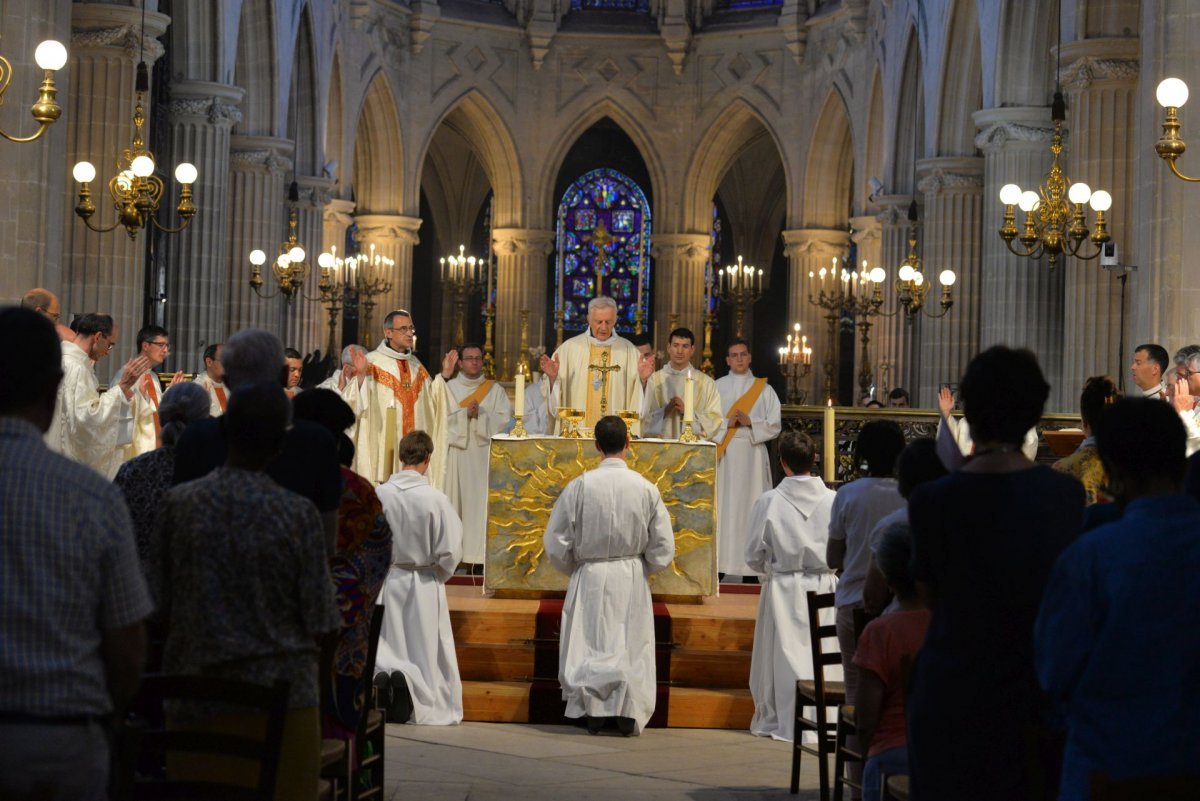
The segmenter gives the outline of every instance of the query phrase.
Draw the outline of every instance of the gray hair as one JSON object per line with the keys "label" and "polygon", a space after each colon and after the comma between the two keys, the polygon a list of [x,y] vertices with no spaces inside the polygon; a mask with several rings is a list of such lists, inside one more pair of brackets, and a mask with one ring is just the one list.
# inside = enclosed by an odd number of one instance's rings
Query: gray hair
{"label": "gray hair", "polygon": [[907,521],[896,521],[887,526],[882,532],[874,554],[877,567],[897,595],[905,599],[911,597],[915,592],[915,584],[911,571],[911,541],[910,526]]}
{"label": "gray hair", "polygon": [[210,398],[208,392],[201,386],[193,382],[173,384],[163,395],[158,408],[159,418],[162,424],[161,437],[164,446],[173,446],[189,423],[210,417]]}
{"label": "gray hair", "polygon": [[617,310],[617,303],[613,298],[606,296],[600,295],[595,297],[588,302],[587,311],[589,316],[593,310],[605,308],[610,308],[616,312]]}
{"label": "gray hair", "polygon": [[351,361],[353,352],[357,351],[365,354],[368,352],[364,346],[357,344],[350,344],[343,349],[341,353],[341,363],[346,364]]}
{"label": "gray hair", "polygon": [[285,362],[283,347],[275,335],[261,329],[247,329],[234,334],[224,345],[221,359],[225,372],[225,383],[231,391],[248,384],[267,382],[277,382]]}
{"label": "gray hair", "polygon": [[1174,354],[1174,363],[1177,365],[1183,365],[1189,370],[1200,370],[1200,345],[1192,344],[1181,348]]}

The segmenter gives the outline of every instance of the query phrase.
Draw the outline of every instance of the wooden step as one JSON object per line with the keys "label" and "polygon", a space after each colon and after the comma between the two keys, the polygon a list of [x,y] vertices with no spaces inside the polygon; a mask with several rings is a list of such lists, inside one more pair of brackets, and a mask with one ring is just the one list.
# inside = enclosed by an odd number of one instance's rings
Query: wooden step
{"label": "wooden step", "polygon": [[748,729],[753,715],[754,705],[749,689],[726,689],[718,690],[695,688],[672,687],[670,691],[670,703],[667,726],[674,728],[699,728]]}
{"label": "wooden step", "polygon": [[524,682],[495,682],[463,681],[464,720],[471,721],[528,723],[528,716],[530,685]]}
{"label": "wooden step", "polygon": [[456,652],[461,678],[465,681],[525,681],[534,674],[534,650],[532,644],[488,644],[464,643],[456,637]]}
{"label": "wooden step", "polygon": [[675,649],[671,655],[670,679],[673,686],[721,689],[726,688],[740,688],[748,686],[751,663],[751,653],[747,651],[708,651],[689,649]]}

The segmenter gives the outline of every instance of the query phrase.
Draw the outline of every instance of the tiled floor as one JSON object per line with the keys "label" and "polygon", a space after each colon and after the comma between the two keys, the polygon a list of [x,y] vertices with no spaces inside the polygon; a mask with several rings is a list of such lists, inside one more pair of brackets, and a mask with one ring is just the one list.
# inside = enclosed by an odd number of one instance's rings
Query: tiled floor
{"label": "tiled floor", "polygon": [[748,801],[752,799],[797,799],[807,801],[817,798],[816,762],[807,755],[802,763],[801,794],[789,796],[790,744],[754,737],[743,731],[687,729],[647,729],[641,737],[625,738],[606,732],[593,737],[580,727],[470,722],[451,727],[388,725],[386,752],[387,798],[419,801],[601,801]]}

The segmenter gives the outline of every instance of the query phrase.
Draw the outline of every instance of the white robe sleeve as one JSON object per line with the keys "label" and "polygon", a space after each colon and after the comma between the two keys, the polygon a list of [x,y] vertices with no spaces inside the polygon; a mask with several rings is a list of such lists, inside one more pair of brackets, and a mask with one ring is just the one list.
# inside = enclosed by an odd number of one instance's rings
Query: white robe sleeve
{"label": "white robe sleeve", "polygon": [[453,574],[462,557],[462,538],[463,534],[461,521],[448,500],[438,492],[438,502],[439,520],[431,542],[432,563],[437,565],[440,581],[444,584]]}
{"label": "white robe sleeve", "polygon": [[72,371],[60,389],[66,405],[65,426],[65,438],[73,443],[73,451],[87,455],[87,464],[101,464],[117,446],[132,439],[132,419],[130,404],[119,386],[114,385],[101,395],[97,395],[94,380],[89,381],[82,371]]}
{"label": "white robe sleeve", "polygon": [[641,428],[643,437],[662,437],[665,417],[664,412],[667,399],[662,397],[665,383],[660,372],[655,372],[648,380],[647,386],[643,396],[641,407]]}
{"label": "white robe sleeve", "polygon": [[696,381],[695,389],[699,390],[695,405],[694,412],[695,421],[701,430],[697,433],[704,439],[716,441],[718,433],[722,430],[724,419],[720,395],[713,380],[706,377]]}
{"label": "white robe sleeve", "polygon": [[654,496],[648,524],[649,541],[644,554],[647,575],[662,571],[670,565],[674,558],[675,546],[670,517],[660,495],[655,489],[651,488]]}
{"label": "white robe sleeve", "polygon": [[775,439],[780,435],[782,429],[781,416],[781,406],[775,392],[769,385],[765,387],[751,410],[751,443],[760,444]]}
{"label": "white robe sleeve", "polygon": [[752,510],[749,525],[749,535],[744,554],[744,558],[748,566],[756,573],[765,574],[773,559],[773,547],[769,517],[770,501],[769,495],[765,494],[756,501]]}
{"label": "white robe sleeve", "polygon": [[476,422],[475,431],[475,444],[482,447],[489,447],[492,436],[508,430],[512,422],[512,405],[505,392],[498,383],[493,385],[480,408],[480,413]]}
{"label": "white robe sleeve", "polygon": [[577,564],[575,550],[578,533],[578,497],[582,483],[576,480],[568,484],[554,504],[543,538],[545,552],[554,567],[568,576],[573,573]]}

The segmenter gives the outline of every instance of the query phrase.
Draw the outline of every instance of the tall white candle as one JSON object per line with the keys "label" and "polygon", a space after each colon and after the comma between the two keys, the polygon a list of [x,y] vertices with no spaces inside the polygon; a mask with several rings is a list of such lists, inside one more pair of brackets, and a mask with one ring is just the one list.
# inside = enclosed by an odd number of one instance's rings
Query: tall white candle
{"label": "tall white candle", "polygon": [[823,468],[823,477],[826,482],[831,482],[835,480],[836,473],[835,471],[837,458],[836,453],[835,422],[835,414],[832,404],[832,399],[829,399],[823,415],[823,452],[822,456]]}
{"label": "tall white candle", "polygon": [[692,422],[694,418],[693,416],[694,410],[694,381],[690,369],[685,380],[684,407],[684,422]]}
{"label": "tall white candle", "polygon": [[517,372],[515,378],[514,401],[514,413],[517,418],[523,417],[524,407],[525,381],[525,377],[523,372]]}

